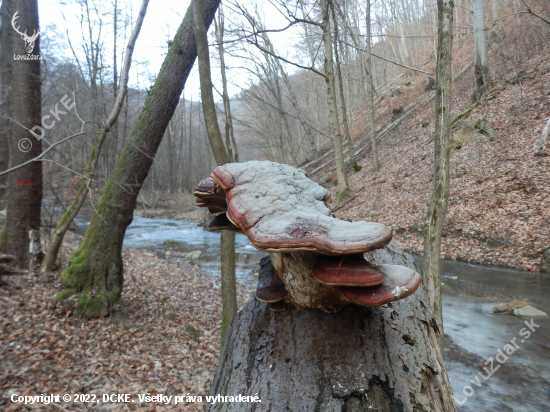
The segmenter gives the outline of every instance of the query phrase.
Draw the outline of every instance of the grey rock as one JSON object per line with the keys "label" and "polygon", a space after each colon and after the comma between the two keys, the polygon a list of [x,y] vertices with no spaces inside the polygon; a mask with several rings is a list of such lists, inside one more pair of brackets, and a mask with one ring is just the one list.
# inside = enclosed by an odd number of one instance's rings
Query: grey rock
{"label": "grey rock", "polygon": [[513,315],[523,318],[528,318],[528,319],[536,317],[547,317],[548,315],[544,312],[537,309],[529,305],[518,308],[513,311]]}
{"label": "grey rock", "polygon": [[183,254],[184,258],[190,260],[198,260],[202,254],[202,251],[198,250],[194,250],[196,251],[193,251],[186,253]]}

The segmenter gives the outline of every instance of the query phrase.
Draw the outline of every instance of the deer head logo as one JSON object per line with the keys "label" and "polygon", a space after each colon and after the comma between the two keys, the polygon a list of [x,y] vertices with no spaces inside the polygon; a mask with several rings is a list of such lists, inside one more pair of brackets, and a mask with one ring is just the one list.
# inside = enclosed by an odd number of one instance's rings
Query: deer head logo
{"label": "deer head logo", "polygon": [[17,10],[15,14],[14,14],[11,22],[14,29],[16,33],[18,33],[22,37],[25,42],[25,46],[28,54],[32,53],[35,45],[35,42],[38,37],[40,33],[40,31],[35,30],[32,36],[28,36],[26,29],[25,32],[21,32],[17,26],[16,28],[16,21],[18,17],[18,12]]}

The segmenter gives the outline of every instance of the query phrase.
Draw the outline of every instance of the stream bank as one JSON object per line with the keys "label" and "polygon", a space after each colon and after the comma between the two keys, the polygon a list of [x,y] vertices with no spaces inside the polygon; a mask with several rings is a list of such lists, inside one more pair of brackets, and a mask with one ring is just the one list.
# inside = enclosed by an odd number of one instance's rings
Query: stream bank
{"label": "stream bank", "polygon": [[[481,266],[460,262],[444,260],[442,264],[442,283],[444,322],[446,341],[445,353],[449,376],[456,397],[458,411],[523,411],[527,412],[546,411],[550,395],[550,318],[536,319],[535,324],[539,326],[520,344],[520,330],[526,327],[525,320],[508,314],[495,314],[492,309],[495,305],[521,299],[550,314],[550,275],[540,273]],[[192,262],[211,278],[215,287],[219,287],[219,233],[205,231],[195,222],[135,217],[134,222],[129,226],[124,244],[133,248],[153,251],[156,255],[171,260],[185,260],[185,254],[194,250],[202,250],[200,258]],[[256,286],[259,261],[266,253],[253,248],[243,234],[236,234],[236,270],[238,286],[250,289]],[[489,359],[493,358],[515,337],[520,347],[501,366],[498,362],[494,365],[498,370],[486,381],[478,376]],[[473,394],[466,388],[468,396],[464,396],[464,387],[475,387]],[[422,256],[415,256],[417,266],[422,266]],[[476,382],[481,379],[479,387]]]}

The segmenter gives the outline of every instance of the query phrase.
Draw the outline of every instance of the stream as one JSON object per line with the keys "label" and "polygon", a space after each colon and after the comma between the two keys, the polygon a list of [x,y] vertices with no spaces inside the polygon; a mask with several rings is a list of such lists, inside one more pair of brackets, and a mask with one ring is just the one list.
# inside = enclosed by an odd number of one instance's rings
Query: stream
{"label": "stream", "polygon": [[[550,313],[550,276],[545,274],[471,265],[463,262],[443,261],[442,266],[442,283],[444,326],[446,335],[445,360],[458,411],[502,411],[519,412],[550,411],[550,317],[534,319],[533,323],[508,314],[495,314],[492,309],[495,305],[516,300],[524,300],[538,309]],[[127,229],[124,246],[154,251],[158,256],[171,259],[184,259],[183,254],[198,250],[202,252],[201,258],[193,262],[213,278],[215,284],[219,286],[219,248],[220,234],[205,231],[194,222],[184,220],[152,219],[135,216],[133,222]],[[245,235],[236,234],[236,270],[237,282],[244,285],[256,285],[260,259],[266,254],[252,247]],[[417,264],[422,267],[421,257],[415,257]],[[503,353],[514,347],[514,352],[509,355]],[[514,339],[515,346],[504,347]]]}

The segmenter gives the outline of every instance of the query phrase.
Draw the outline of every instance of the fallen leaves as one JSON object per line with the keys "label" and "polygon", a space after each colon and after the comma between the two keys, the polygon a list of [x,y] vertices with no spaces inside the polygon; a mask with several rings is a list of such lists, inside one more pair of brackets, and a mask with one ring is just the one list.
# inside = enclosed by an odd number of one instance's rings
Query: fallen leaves
{"label": "fallen leaves", "polygon": [[[550,243],[550,157],[533,157],[533,146],[550,112],[550,73],[539,70],[547,59],[548,51],[547,47],[523,61],[515,70],[525,69],[531,79],[520,86],[510,85],[504,78],[497,81],[491,93],[457,128],[483,118],[492,135],[477,133],[451,157],[451,183],[449,203],[444,226],[441,257],[488,265],[506,266],[531,271],[540,271],[550,266],[549,258],[544,256]],[[433,100],[424,104],[381,140],[378,149],[382,166],[379,172],[372,174],[370,152],[360,162],[363,169],[359,172],[350,172],[348,176],[353,195],[366,187],[350,204],[331,202],[331,208],[338,208],[337,217],[380,222],[391,225],[396,229],[394,240],[405,250],[418,254],[422,252],[421,231],[432,189],[433,163],[433,144],[425,145],[434,136]],[[469,94],[463,91],[474,83],[470,75],[464,74],[453,86],[453,118],[462,111]],[[454,61],[455,71],[470,55],[458,49]],[[398,97],[406,104],[420,95],[417,91]],[[520,115],[511,113],[509,108],[522,104],[523,110]],[[388,98],[388,107],[395,104]],[[413,134],[411,139],[402,138]]]}
{"label": "fallen leaves", "polygon": [[[21,404],[14,404],[8,399],[13,393],[32,395],[51,393],[69,394],[86,393],[100,396],[110,393],[131,393],[137,399],[137,393],[173,395],[208,395],[219,356],[219,330],[221,322],[221,294],[213,279],[185,262],[159,259],[146,252],[124,248],[123,257],[125,266],[123,303],[119,311],[108,318],[85,320],[76,318],[60,307],[53,307],[50,299],[61,287],[57,273],[36,276],[26,275],[9,278],[10,286],[0,288],[1,333],[0,340],[0,410],[26,410]],[[158,405],[152,404],[136,404],[98,404],[60,403],[61,407],[71,411],[98,410],[115,410],[198,411],[203,409],[201,404]],[[81,242],[71,233],[66,236],[64,259]],[[241,288],[237,296],[241,306],[254,290]],[[31,405],[35,410],[54,410],[51,406]]]}

